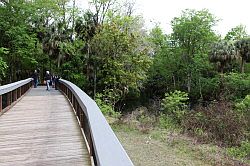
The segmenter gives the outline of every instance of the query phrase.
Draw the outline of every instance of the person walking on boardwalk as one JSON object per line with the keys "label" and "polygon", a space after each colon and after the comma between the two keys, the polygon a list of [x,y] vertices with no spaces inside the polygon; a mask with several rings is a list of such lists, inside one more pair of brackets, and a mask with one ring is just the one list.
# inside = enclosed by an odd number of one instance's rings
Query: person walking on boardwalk
{"label": "person walking on boardwalk", "polygon": [[49,72],[50,71],[46,71],[45,79],[48,92],[50,90],[50,86],[51,76]]}
{"label": "person walking on boardwalk", "polygon": [[38,74],[37,70],[35,70],[32,76],[34,84],[34,88],[37,88],[38,82]]}

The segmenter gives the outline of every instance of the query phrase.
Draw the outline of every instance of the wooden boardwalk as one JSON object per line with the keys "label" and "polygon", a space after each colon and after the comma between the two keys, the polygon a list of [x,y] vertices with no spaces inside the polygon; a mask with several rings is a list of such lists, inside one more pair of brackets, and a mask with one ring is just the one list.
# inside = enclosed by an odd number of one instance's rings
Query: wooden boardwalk
{"label": "wooden boardwalk", "polygon": [[14,107],[0,117],[0,166],[56,166],[54,165],[63,166],[80,166],[90,165],[90,158],[76,118],[68,101],[60,92],[53,89],[47,92],[45,87],[32,88]]}

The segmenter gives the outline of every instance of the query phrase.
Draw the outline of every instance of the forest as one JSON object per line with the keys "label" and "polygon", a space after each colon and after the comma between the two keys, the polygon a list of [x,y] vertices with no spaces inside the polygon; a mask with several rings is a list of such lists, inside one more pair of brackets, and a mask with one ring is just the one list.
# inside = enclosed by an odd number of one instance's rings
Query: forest
{"label": "forest", "polygon": [[75,0],[0,0],[0,86],[30,77],[35,70],[39,71],[39,82],[43,82],[45,71],[50,72],[74,83],[95,100],[105,115],[117,118],[121,121],[136,110],[141,110],[137,118],[142,124],[145,131],[149,130],[152,126],[169,129],[177,128],[183,132],[204,142],[212,143],[227,149],[228,154],[242,161],[250,161],[250,37],[244,25],[239,25],[233,28],[224,36],[214,30],[220,20],[207,9],[200,10],[186,9],[171,21],[172,34],[165,34],[162,28],[156,23],[154,28],[147,29],[142,16],[136,14],[135,2],[127,0],[122,1],[108,0],[91,0],[88,9],[83,10],[77,6]]}

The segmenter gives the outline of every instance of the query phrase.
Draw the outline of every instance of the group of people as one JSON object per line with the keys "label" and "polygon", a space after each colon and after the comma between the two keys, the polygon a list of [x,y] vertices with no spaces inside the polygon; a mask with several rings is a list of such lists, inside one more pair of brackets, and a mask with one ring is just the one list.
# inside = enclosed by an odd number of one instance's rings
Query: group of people
{"label": "group of people", "polygon": [[[51,75],[49,71],[46,71],[44,79],[44,84],[46,84],[46,90],[50,91],[48,90],[50,90],[50,86],[57,86],[55,85],[59,78],[58,76],[52,75]],[[37,70],[35,70],[32,76],[34,83],[34,88],[37,88],[39,81],[39,72],[38,74]]]}

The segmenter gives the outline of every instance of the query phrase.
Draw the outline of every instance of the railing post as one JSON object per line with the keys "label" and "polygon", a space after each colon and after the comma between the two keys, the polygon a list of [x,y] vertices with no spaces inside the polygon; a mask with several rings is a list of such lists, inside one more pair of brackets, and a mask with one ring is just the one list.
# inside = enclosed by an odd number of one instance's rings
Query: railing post
{"label": "railing post", "polygon": [[17,99],[17,89],[15,89],[14,92],[14,101],[18,100]]}
{"label": "railing post", "polygon": [[81,118],[79,116],[81,115],[79,114],[80,110],[79,112],[80,108],[79,110],[80,107],[77,101],[76,104],[76,114],[79,120]]}
{"label": "railing post", "polygon": [[76,111],[77,108],[77,101],[75,96],[74,95],[73,102],[73,106]]}
{"label": "railing post", "polygon": [[11,105],[11,92],[10,92],[8,93],[7,94],[7,106]]}
{"label": "railing post", "polygon": [[13,91],[11,91],[10,94],[10,106],[12,104],[13,100]]}
{"label": "railing post", "polygon": [[84,115],[82,110],[80,114],[81,118],[81,122],[80,120],[81,124],[82,129],[83,128],[85,135],[86,139],[87,139],[90,150],[89,148],[90,151],[89,152],[90,156],[94,156],[93,149],[93,143],[91,138],[91,134],[87,118],[85,114]]}
{"label": "railing post", "polygon": [[18,92],[18,98],[22,97],[21,96],[21,87],[19,87]]}
{"label": "railing post", "polygon": [[72,92],[71,95],[71,101],[73,108],[75,108],[74,105],[74,97]]}
{"label": "railing post", "polygon": [[72,105],[75,111],[75,106],[74,103],[75,105],[74,97],[73,95],[72,100]]}
{"label": "railing post", "polygon": [[11,105],[14,101],[14,91],[15,90],[11,91]]}

